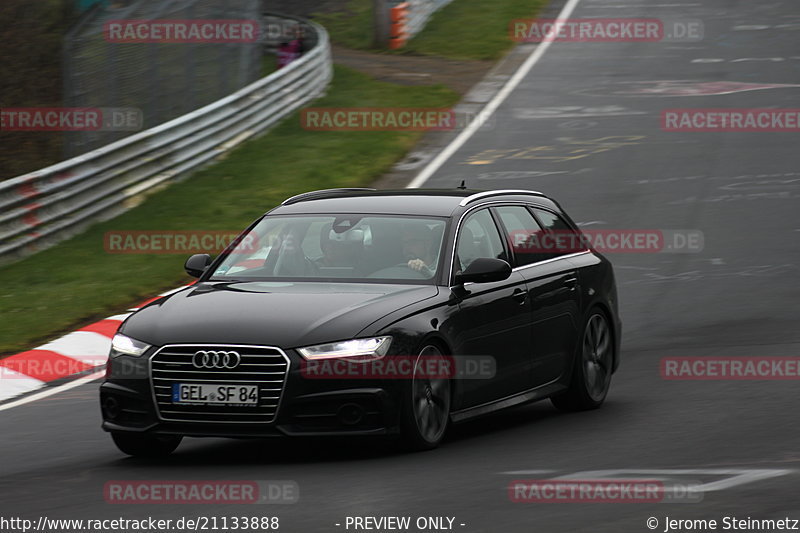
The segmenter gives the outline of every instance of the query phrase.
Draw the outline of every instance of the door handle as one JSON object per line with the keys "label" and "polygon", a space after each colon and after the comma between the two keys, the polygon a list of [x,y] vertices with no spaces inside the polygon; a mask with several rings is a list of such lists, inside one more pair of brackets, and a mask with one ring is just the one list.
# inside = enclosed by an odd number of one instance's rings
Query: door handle
{"label": "door handle", "polygon": [[572,277],[564,280],[563,284],[571,290],[574,290],[577,285],[577,281],[578,281],[576,277]]}
{"label": "door handle", "polygon": [[527,298],[527,291],[523,290],[519,288],[517,288],[513,291],[512,296],[512,298],[520,304],[523,304]]}

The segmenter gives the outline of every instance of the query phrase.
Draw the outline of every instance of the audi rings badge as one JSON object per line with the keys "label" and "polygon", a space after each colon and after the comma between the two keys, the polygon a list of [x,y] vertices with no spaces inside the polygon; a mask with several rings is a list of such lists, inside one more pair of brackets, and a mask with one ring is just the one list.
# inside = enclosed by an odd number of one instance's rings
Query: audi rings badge
{"label": "audi rings badge", "polygon": [[195,353],[192,359],[193,366],[197,368],[212,369],[232,369],[237,367],[241,361],[241,355],[235,351],[202,350]]}

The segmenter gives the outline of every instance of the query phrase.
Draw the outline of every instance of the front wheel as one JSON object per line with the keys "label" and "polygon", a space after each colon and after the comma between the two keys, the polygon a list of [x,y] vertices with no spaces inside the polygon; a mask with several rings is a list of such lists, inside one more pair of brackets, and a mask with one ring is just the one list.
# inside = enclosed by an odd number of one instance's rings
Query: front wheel
{"label": "front wheel", "polygon": [[111,435],[114,442],[121,452],[133,456],[151,458],[165,457],[172,453],[179,445],[182,440],[183,436],[158,436],[133,433],[112,432]]}
{"label": "front wheel", "polygon": [[404,444],[410,449],[416,451],[432,449],[438,446],[442,439],[449,424],[451,399],[450,382],[447,377],[442,377],[425,375],[424,368],[446,368],[447,364],[441,352],[436,346],[426,345],[420,352],[415,362],[413,374],[410,386],[405,388],[402,427]]}
{"label": "front wheel", "polygon": [[578,355],[576,359],[569,388],[565,392],[551,398],[552,403],[559,409],[567,411],[575,411],[595,409],[601,406],[605,399],[609,390],[614,359],[614,344],[610,327],[606,316],[597,309],[592,309],[584,326]]}

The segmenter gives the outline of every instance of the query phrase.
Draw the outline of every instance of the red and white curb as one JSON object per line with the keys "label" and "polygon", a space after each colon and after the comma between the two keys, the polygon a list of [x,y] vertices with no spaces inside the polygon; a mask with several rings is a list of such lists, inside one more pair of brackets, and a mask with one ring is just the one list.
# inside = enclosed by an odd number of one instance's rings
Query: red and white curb
{"label": "red and white curb", "polygon": [[130,309],[126,313],[112,316],[86,326],[36,348],[16,354],[0,360],[0,402],[34,391],[45,386],[49,383],[79,374],[84,375],[93,369],[99,369],[106,364],[111,344],[111,340],[122,322],[133,312],[153,301],[186,288],[183,286],[160,294]]}

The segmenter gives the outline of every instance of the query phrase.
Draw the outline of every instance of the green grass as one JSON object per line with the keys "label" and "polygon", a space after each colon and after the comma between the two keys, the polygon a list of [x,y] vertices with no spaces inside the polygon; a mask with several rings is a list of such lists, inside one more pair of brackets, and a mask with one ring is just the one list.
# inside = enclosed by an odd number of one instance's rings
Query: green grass
{"label": "green grass", "polygon": [[371,48],[373,39],[372,16],[372,0],[350,0],[345,11],[329,13],[318,13],[313,15],[314,20],[325,27],[333,42],[349,48],[365,50]]}
{"label": "green grass", "polygon": [[[219,162],[147,198],[140,205],[112,220],[98,224],[76,237],[17,263],[0,268],[0,354],[7,354],[30,348],[56,334],[121,311],[159,292],[192,280],[183,271],[184,255],[111,254],[104,251],[103,236],[108,231],[150,230],[221,230],[238,232],[258,216],[287,197],[308,190],[335,187],[364,186],[387,170],[411,148],[421,135],[416,132],[311,132],[301,128],[297,112],[267,134],[244,144]],[[326,96],[313,105],[323,107],[448,107],[459,99],[456,93],[442,86],[410,87],[381,82],[346,68],[336,67],[334,80]]]}
{"label": "green grass", "polygon": [[276,71],[277,69],[277,59],[275,56],[268,54],[264,54],[264,56],[262,59],[261,72],[261,76],[264,77]]}
{"label": "green grass", "polygon": [[[491,60],[499,58],[515,44],[509,36],[509,24],[515,19],[533,18],[545,4],[547,0],[493,0],[489,4],[484,0],[455,0],[431,16],[425,28],[397,53],[409,53],[440,56],[455,59]],[[350,0],[347,12],[317,14],[314,18],[327,28],[333,41],[346,47],[357,49],[370,49],[372,44],[372,29],[371,0]]]}
{"label": "green grass", "polygon": [[455,0],[433,15],[423,30],[409,42],[405,48],[407,52],[429,55],[436,55],[456,59],[468,59],[491,60],[497,59],[516,44],[509,36],[509,23],[515,19],[533,18],[546,3],[546,0],[493,0],[489,4],[484,0]]}

